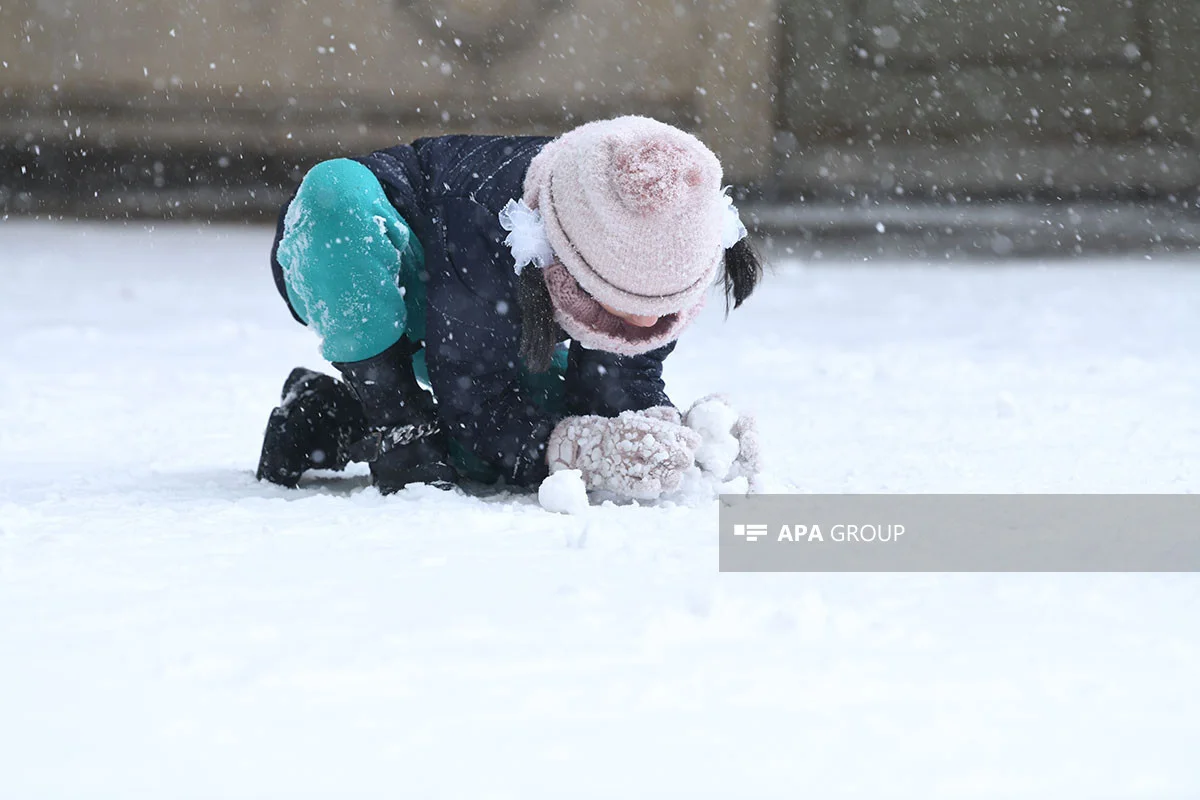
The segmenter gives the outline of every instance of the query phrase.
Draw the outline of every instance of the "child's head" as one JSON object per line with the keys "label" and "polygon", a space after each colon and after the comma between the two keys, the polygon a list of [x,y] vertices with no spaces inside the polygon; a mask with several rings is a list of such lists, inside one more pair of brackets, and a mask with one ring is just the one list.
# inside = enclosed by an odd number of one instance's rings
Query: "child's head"
{"label": "child's head", "polygon": [[531,164],[525,180],[524,199],[529,206],[539,209],[556,261],[543,271],[558,320],[568,334],[587,346],[625,353],[644,352],[672,340],[699,311],[711,284],[724,266],[726,291],[737,305],[751,293],[762,269],[743,237],[745,233],[721,187],[722,171],[717,157],[693,135],[646,117],[623,117],[581,125],[547,145]]}

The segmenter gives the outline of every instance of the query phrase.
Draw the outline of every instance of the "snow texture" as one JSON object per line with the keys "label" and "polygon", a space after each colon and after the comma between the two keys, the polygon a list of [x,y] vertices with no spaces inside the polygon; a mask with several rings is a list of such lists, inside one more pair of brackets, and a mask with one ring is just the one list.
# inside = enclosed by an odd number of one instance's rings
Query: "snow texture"
{"label": "snow texture", "polygon": [[[799,798],[1180,798],[1200,796],[1199,578],[1173,574],[718,574],[715,500],[594,505],[577,516],[547,513],[532,494],[473,495],[419,487],[380,497],[357,466],[345,476],[314,475],[292,492],[252,478],[266,417],[293,365],[321,366],[313,334],[291,320],[265,267],[272,232],[264,228],[0,223],[0,798]],[[758,416],[768,489],[798,492],[1186,492],[1200,487],[1200,268],[1190,260],[1045,264],[777,264],[757,294],[727,320],[713,301],[665,364],[668,391],[681,402],[724,391],[738,410]]]}
{"label": "snow texture", "polygon": [[585,512],[589,505],[586,488],[580,470],[570,469],[562,469],[548,476],[538,488],[538,499],[541,507],[549,511],[570,514],[580,514]]}
{"label": "snow texture", "polygon": [[722,248],[728,249],[747,236],[748,232],[740,216],[740,212],[733,203],[733,199],[728,193],[732,187],[727,187],[723,192],[725,206],[722,212]]}

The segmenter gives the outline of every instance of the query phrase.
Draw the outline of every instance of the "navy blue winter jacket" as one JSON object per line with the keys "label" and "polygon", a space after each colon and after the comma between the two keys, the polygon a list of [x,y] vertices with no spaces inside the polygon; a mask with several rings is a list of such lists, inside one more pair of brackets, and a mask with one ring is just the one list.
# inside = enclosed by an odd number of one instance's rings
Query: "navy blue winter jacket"
{"label": "navy blue winter jacket", "polygon": [[[446,430],[464,447],[504,476],[507,482],[531,487],[546,477],[545,444],[554,426],[565,416],[592,414],[612,417],[623,411],[670,404],[662,378],[662,361],[674,348],[674,342],[641,356],[626,356],[586,349],[572,341],[565,377],[565,407],[557,410],[538,407],[522,384],[522,366],[518,353],[522,322],[518,299],[518,279],[497,216],[508,200],[521,198],[528,164],[550,139],[543,137],[452,136],[421,139],[355,159],[369,168],[382,185],[389,200],[417,236],[424,249],[427,297],[425,355],[430,380]],[[281,268],[273,252],[272,264],[279,292],[287,299]],[[275,247],[282,236],[286,205],[280,214]]]}

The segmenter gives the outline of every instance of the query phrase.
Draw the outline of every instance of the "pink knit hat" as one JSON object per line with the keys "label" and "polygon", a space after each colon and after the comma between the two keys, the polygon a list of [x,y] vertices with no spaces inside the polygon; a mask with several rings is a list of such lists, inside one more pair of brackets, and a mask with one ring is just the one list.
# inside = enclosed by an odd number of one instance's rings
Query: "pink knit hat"
{"label": "pink knit hat", "polygon": [[[714,279],[724,254],[722,220],[729,201],[721,192],[722,169],[717,158],[697,137],[651,118],[628,116],[581,125],[546,145],[533,160],[525,177],[524,198],[527,205],[541,212],[547,238],[559,262],[584,291],[594,299],[626,313],[660,316],[676,315],[680,325],[694,316]],[[562,297],[551,285],[552,296]]]}

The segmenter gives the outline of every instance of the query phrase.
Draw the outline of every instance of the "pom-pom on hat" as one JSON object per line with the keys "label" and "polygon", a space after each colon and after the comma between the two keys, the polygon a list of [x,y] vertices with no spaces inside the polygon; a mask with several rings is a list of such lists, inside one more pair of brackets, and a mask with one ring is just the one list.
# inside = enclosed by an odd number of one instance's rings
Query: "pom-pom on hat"
{"label": "pom-pom on hat", "polygon": [[546,145],[532,161],[524,183],[524,202],[541,213],[547,237],[557,258],[584,291],[598,301],[626,313],[662,316],[686,311],[702,302],[724,256],[722,228],[728,200],[721,191],[722,170],[718,159],[697,137],[651,118],[628,116],[581,125]]}

